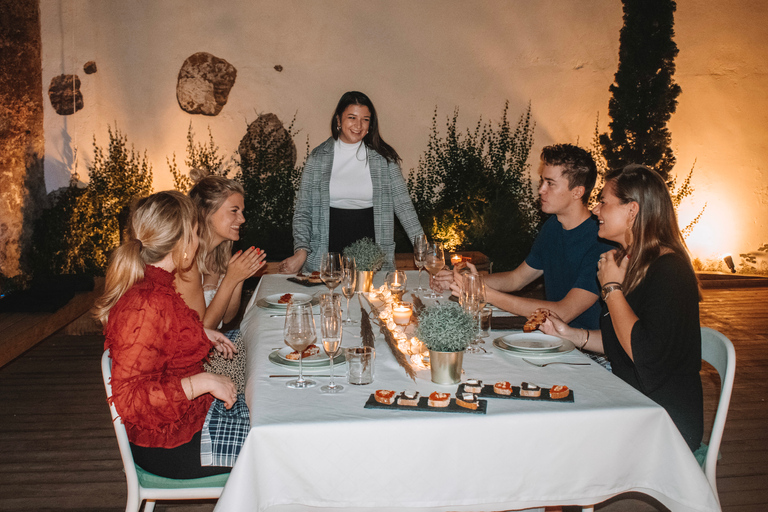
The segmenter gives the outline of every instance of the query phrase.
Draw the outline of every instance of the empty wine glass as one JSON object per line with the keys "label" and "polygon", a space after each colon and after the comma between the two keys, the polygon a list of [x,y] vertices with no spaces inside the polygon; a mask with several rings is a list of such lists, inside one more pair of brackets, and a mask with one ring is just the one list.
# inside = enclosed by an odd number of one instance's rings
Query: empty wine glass
{"label": "empty wine glass", "polygon": [[466,349],[466,353],[475,353],[484,351],[476,345],[480,343],[484,343],[480,338],[479,313],[485,305],[486,301],[485,294],[485,286],[481,276],[473,273],[464,275],[462,281],[461,293],[459,299],[460,303],[465,310],[472,315],[478,324],[478,330],[474,338],[470,344]]}
{"label": "empty wine glass", "polygon": [[397,302],[402,301],[402,298],[407,288],[407,277],[404,271],[400,270],[396,270],[387,273],[386,282],[388,289]]}
{"label": "empty wine glass", "polygon": [[[428,243],[425,261],[425,267],[432,277],[433,279],[439,271],[443,269],[445,265],[444,256],[444,250],[442,244],[438,242]],[[435,299],[440,297],[435,292],[432,288],[429,298]]]}
{"label": "empty wine glass", "polygon": [[416,237],[413,244],[414,252],[414,261],[416,266],[419,270],[419,278],[418,287],[414,290],[422,294],[426,290],[422,287],[421,280],[422,271],[425,266],[426,255],[428,246],[428,241],[426,235],[423,234]]}
{"label": "empty wine glass", "polygon": [[342,293],[346,299],[346,317],[344,321],[345,324],[353,324],[357,321],[352,320],[349,315],[349,302],[355,293],[357,272],[354,257],[346,256],[342,256],[342,272],[341,289]]}
{"label": "empty wine glass", "polygon": [[303,352],[312,344],[316,341],[316,332],[311,302],[296,302],[290,301],[287,307],[284,328],[284,340],[287,345],[299,353],[299,378],[286,383],[287,387],[298,389],[306,388],[315,386],[318,382],[303,378]]}
{"label": "empty wine glass", "polygon": [[329,356],[330,374],[330,383],[321,387],[321,391],[325,393],[336,393],[341,392],[344,388],[343,386],[335,383],[334,372],[334,358],[340,349],[342,338],[342,315],[339,296],[334,296],[339,298],[339,301],[332,300],[326,301],[320,305],[320,311],[321,331],[323,347],[325,352]]}
{"label": "empty wine glass", "polygon": [[320,276],[322,280],[332,293],[341,281],[341,253],[329,252],[322,255],[320,267]]}

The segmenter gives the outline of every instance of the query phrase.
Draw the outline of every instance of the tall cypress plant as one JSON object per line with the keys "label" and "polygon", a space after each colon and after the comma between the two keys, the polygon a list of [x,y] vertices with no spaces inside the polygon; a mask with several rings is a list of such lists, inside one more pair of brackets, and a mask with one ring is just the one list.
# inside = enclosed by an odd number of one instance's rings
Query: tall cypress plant
{"label": "tall cypress plant", "polygon": [[678,49],[673,39],[674,15],[677,6],[673,0],[623,0],[624,24],[620,34],[619,63],[614,82],[610,87],[612,97],[609,103],[610,133],[603,133],[600,138],[603,154],[610,168],[618,168],[630,163],[645,164],[657,170],[669,184],[670,173],[676,161],[670,145],[672,137],[666,125],[676,108],[681,89],[673,80]]}

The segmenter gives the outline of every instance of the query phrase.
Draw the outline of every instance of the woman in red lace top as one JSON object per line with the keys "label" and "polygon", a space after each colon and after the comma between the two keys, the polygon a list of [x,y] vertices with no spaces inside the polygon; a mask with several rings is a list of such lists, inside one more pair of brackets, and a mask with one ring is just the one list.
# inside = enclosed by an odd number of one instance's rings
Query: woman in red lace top
{"label": "woman in red lace top", "polygon": [[212,346],[230,358],[235,347],[220,333],[204,328],[197,313],[188,307],[174,287],[174,276],[177,269],[192,266],[197,248],[196,211],[189,198],[177,192],[169,191],[155,194],[139,201],[130,221],[128,240],[116,250],[107,272],[105,292],[97,304],[97,313],[105,326],[105,348],[111,350],[113,401],[126,427],[136,463],[148,472],[171,478],[193,478],[225,472],[231,468],[200,466],[200,435],[207,412],[214,398],[220,398],[229,409],[237,398],[235,387],[229,378],[204,372],[202,363]]}

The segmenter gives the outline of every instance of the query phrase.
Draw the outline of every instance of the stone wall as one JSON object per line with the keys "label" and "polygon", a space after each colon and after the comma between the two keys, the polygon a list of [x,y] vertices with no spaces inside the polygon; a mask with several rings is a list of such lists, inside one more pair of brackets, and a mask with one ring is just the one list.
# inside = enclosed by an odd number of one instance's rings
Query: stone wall
{"label": "stone wall", "polygon": [[38,0],[0,0],[0,93],[0,273],[7,277],[13,277],[20,274],[31,237],[34,220],[45,203],[46,195],[43,166],[44,145],[43,122],[40,15]]}

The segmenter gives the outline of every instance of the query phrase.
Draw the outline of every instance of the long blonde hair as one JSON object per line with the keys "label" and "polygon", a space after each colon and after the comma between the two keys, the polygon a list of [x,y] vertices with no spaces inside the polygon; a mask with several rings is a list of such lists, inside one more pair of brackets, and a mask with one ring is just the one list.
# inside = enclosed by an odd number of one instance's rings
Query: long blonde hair
{"label": "long blonde hair", "polygon": [[605,185],[612,184],[614,193],[622,205],[634,201],[640,207],[632,225],[626,251],[619,249],[616,260],[620,261],[625,255],[629,254],[629,264],[623,284],[626,294],[635,289],[645,277],[650,266],[666,249],[672,251],[686,262],[692,273],[694,272],[688,250],[679,227],[676,215],[666,183],[658,173],[644,165],[630,164],[619,170],[610,172],[605,179]]}
{"label": "long blonde hair", "polygon": [[175,250],[174,258],[177,268],[181,268],[184,251],[193,243],[197,218],[195,207],[188,197],[176,191],[162,191],[139,200],[135,205],[128,224],[126,241],[114,251],[106,276],[104,293],[97,301],[94,309],[96,317],[105,325],[107,321],[110,309],[114,306],[127,290],[144,278],[146,264],[157,263]]}
{"label": "long blonde hair", "polygon": [[217,246],[213,246],[214,233],[211,227],[211,218],[227,199],[234,193],[245,195],[242,185],[236,181],[215,175],[209,175],[200,179],[188,194],[197,208],[198,216],[198,230],[200,246],[196,258],[197,264],[201,274],[222,274],[226,272],[232,253],[233,241],[226,240]]}

